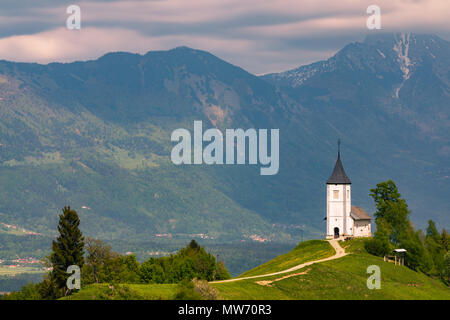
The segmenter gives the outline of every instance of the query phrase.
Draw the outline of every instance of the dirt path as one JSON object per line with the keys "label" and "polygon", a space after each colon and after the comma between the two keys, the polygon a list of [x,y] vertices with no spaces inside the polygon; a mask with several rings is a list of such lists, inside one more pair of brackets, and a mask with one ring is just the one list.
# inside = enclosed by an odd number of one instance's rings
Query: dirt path
{"label": "dirt path", "polygon": [[209,283],[220,283],[233,282],[243,280],[259,278],[266,277],[283,274],[298,270],[316,263],[319,263],[340,258],[346,255],[345,251],[339,244],[338,240],[328,240],[331,245],[335,250],[337,252],[333,256],[317,260],[307,262],[293,267],[288,269],[272,273],[260,275],[250,276],[246,277],[236,278],[225,280],[213,281]]}

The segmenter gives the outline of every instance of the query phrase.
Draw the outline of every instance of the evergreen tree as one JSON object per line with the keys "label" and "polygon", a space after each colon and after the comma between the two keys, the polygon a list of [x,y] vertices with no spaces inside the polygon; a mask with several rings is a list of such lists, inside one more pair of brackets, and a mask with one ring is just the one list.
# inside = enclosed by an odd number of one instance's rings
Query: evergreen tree
{"label": "evergreen tree", "polygon": [[440,243],[441,237],[438,231],[437,230],[435,223],[433,220],[429,220],[428,222],[428,226],[426,230],[426,237],[433,240],[438,244]]}
{"label": "evergreen tree", "polygon": [[188,246],[191,249],[196,250],[200,250],[201,247],[199,245],[194,239],[192,239]]}
{"label": "evergreen tree", "polygon": [[448,285],[450,285],[450,252],[447,252],[445,256],[444,257],[444,273],[443,278],[444,282]]}
{"label": "evergreen tree", "polygon": [[443,248],[441,236],[437,230],[435,223],[431,220],[429,220],[427,229],[426,230],[426,235],[425,244],[428,251],[433,261],[434,267],[431,274],[441,276],[439,277],[444,278],[445,268],[445,258],[444,260],[445,252]]}
{"label": "evergreen tree", "polygon": [[410,268],[417,271],[421,271],[428,274],[432,271],[433,267],[433,261],[432,257],[429,252],[420,238],[420,231],[409,230],[407,233],[403,234],[399,245],[403,248],[407,250],[405,257],[405,264]]}
{"label": "evergreen tree", "polygon": [[441,234],[441,238],[440,242],[442,247],[445,252],[448,252],[450,247],[450,234],[447,233],[445,229],[443,229]]}
{"label": "evergreen tree", "polygon": [[52,243],[52,252],[50,256],[50,261],[52,265],[53,269],[50,275],[50,282],[57,290],[60,296],[66,295],[69,291],[66,287],[67,278],[70,276],[67,272],[67,268],[72,265],[76,265],[82,269],[84,262],[83,253],[84,255],[84,239],[79,228],[80,220],[76,211],[71,209],[70,206],[63,208],[63,212],[59,217],[59,223],[58,227],[59,235]]}

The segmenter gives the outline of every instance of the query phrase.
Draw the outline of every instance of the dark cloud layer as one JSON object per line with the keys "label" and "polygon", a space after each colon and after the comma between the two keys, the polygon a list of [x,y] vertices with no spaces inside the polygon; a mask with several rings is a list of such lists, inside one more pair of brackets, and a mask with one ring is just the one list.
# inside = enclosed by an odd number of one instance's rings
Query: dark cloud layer
{"label": "dark cloud layer", "polygon": [[[152,1],[140,0],[88,0],[79,2],[55,0],[1,0],[0,5],[0,58],[10,60],[46,62],[57,61],[69,61],[95,58],[105,52],[120,50],[143,53],[150,50],[169,49],[176,46],[185,45],[209,51],[254,73],[263,73],[282,70],[326,58],[349,42],[361,40],[367,34],[381,31],[369,31],[366,26],[367,15],[366,10],[369,5],[374,4],[372,0],[344,0],[333,2],[326,0],[159,0]],[[382,15],[382,32],[394,32],[401,31],[435,33],[449,40],[450,28],[450,0],[394,1],[378,0]],[[66,7],[75,3],[81,7],[82,31],[70,31],[65,28]]]}

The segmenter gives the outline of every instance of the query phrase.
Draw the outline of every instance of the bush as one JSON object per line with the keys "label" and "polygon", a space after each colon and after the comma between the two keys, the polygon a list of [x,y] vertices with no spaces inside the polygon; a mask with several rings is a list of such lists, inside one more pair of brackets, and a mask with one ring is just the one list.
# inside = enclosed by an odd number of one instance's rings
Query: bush
{"label": "bush", "polygon": [[101,289],[99,293],[98,298],[100,300],[141,300],[144,298],[143,297],[126,285],[116,284],[110,284],[106,287]]}
{"label": "bush", "polygon": [[195,290],[195,287],[193,282],[187,279],[185,279],[178,284],[176,292],[174,299],[177,300],[202,300],[202,297],[200,293]]}
{"label": "bush", "polygon": [[208,283],[207,281],[203,280],[193,279],[192,281],[194,285],[194,291],[200,294],[203,299],[208,300],[217,300],[221,299],[217,290]]}
{"label": "bush", "polygon": [[40,300],[41,296],[39,292],[39,286],[40,285],[31,283],[24,286],[18,291],[10,293],[0,297],[1,300]]}
{"label": "bush", "polygon": [[389,228],[386,222],[380,217],[377,221],[377,229],[374,235],[374,238],[366,240],[364,244],[366,251],[371,254],[378,256],[383,256],[388,254],[392,252],[393,247],[390,241],[389,236]]}

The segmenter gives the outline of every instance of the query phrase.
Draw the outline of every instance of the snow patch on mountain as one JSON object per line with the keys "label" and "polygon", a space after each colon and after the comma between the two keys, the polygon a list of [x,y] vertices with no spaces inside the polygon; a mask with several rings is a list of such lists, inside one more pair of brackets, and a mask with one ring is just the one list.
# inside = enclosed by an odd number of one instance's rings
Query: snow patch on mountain
{"label": "snow patch on mountain", "polygon": [[335,62],[332,58],[331,60],[317,62],[310,65],[302,66],[298,68],[284,72],[265,75],[264,77],[272,79],[273,81],[282,82],[288,85],[293,87],[297,87],[301,85],[306,81],[311,78],[318,73],[325,72],[329,72],[335,70]]}
{"label": "snow patch on mountain", "polygon": [[395,41],[393,49],[397,54],[398,58],[398,61],[400,65],[400,69],[403,74],[403,80],[401,84],[395,89],[395,93],[394,97],[399,99],[399,93],[405,82],[410,78],[411,74],[410,66],[412,66],[411,61],[408,55],[409,51],[410,37],[410,33],[402,33],[399,39],[395,35]]}

